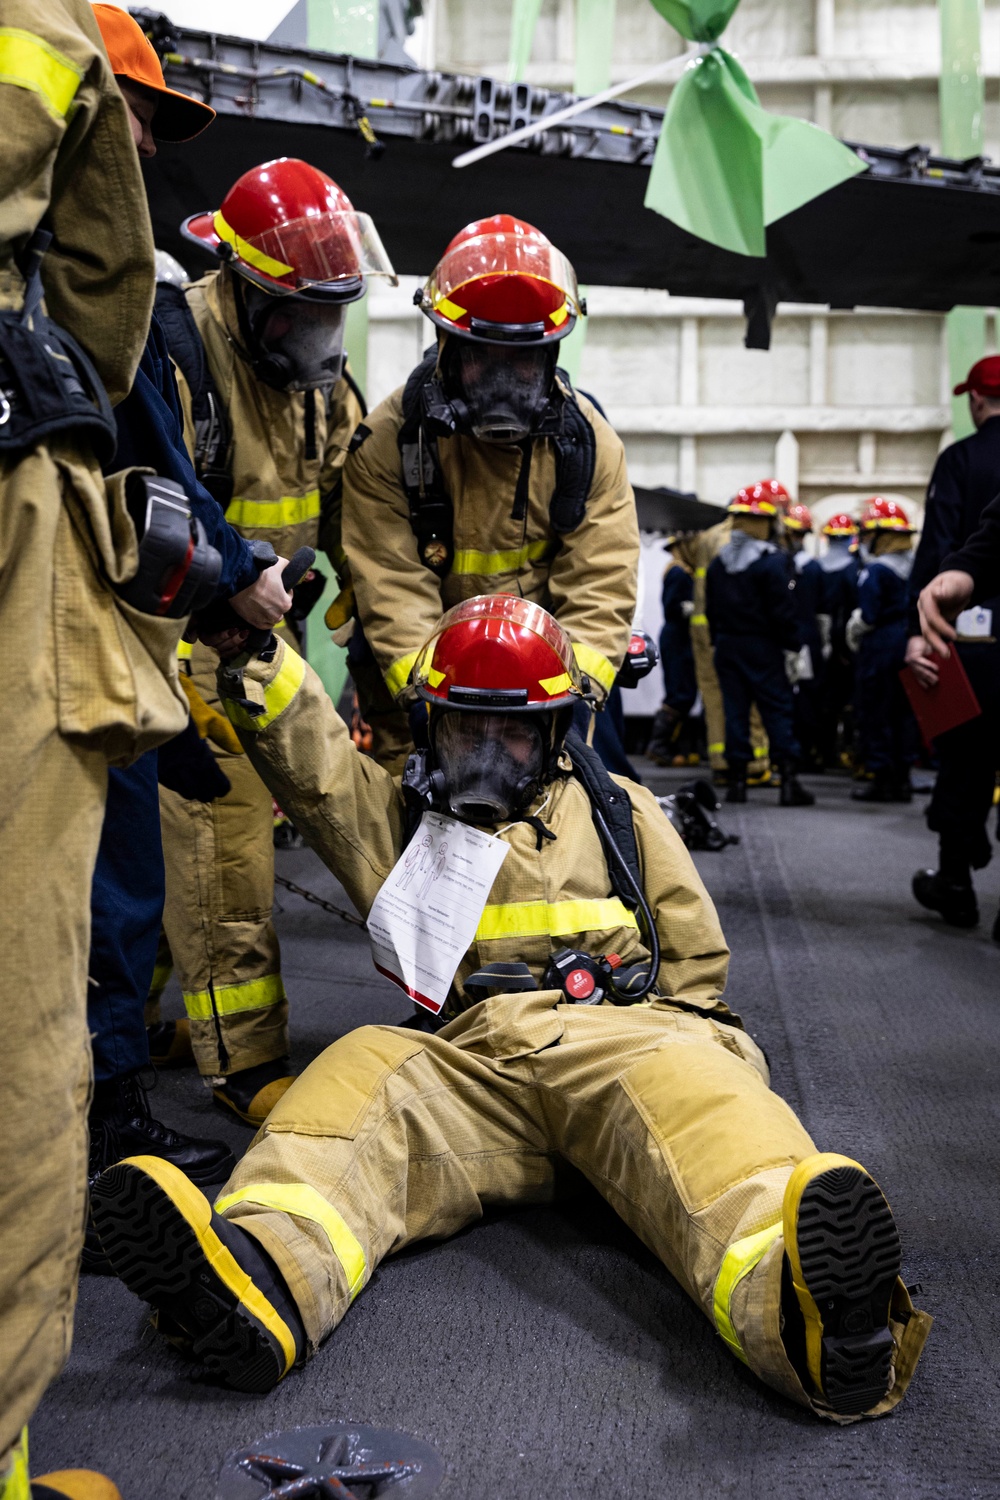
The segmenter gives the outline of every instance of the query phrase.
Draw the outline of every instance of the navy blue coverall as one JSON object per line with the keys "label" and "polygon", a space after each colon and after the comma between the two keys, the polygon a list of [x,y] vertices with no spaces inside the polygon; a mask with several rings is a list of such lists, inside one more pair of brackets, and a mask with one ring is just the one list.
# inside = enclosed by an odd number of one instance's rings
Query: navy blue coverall
{"label": "navy blue coverall", "polygon": [[[940,769],[927,814],[929,827],[942,837],[942,861],[981,869],[990,860],[991,850],[986,828],[1000,756],[1000,643],[958,644],[958,653],[983,711],[982,716],[939,737],[934,744]],[[920,634],[916,603],[920,590],[945,566],[962,566],[963,558],[949,558],[978,530],[983,513],[1000,489],[1000,418],[989,418],[977,432],[949,446],[939,455],[928,489],[924,524],[910,581],[910,634]],[[993,637],[1000,628],[1000,580],[995,577],[984,586],[997,591],[984,598],[977,588],[978,602],[993,612]]]}
{"label": "navy blue coverall", "polygon": [[858,726],[860,757],[867,771],[886,772],[904,779],[915,756],[917,741],[916,725],[898,675],[904,664],[908,634],[910,554],[898,553],[870,560],[859,574],[858,599],[863,621],[872,628],[861,640],[857,658],[855,704]]}
{"label": "navy blue coverall", "polygon": [[[146,753],[127,769],[110,769],[107,803],[92,887],[92,922],[87,1021],[92,1035],[95,1083],[107,1082],[148,1064],[149,1056],[143,1010],[152,980],[164,901],[164,872],[158,800],[158,759],[172,757],[168,746]],[[163,333],[154,315],[140,366],[130,393],[115,409],[118,443],[113,469],[140,465],[182,485],[193,513],[203,522],[209,540],[223,556],[217,593],[226,598],[255,582],[257,572],[248,543],[226,523],[220,506],[198,482],[184,444],[180,403]]]}
{"label": "navy blue coverall", "polygon": [[[855,657],[846,644],[846,625],[858,603],[857,593],[860,565],[856,551],[852,552],[850,538],[834,538],[819,563],[823,576],[820,612],[830,618],[830,654],[825,664],[820,710],[820,750],[824,762],[829,765],[836,762],[838,730],[854,700]],[[849,742],[853,736],[845,723],[845,736]]]}
{"label": "navy blue coverall", "polygon": [[804,753],[814,757],[820,755],[820,707],[825,671],[818,617],[822,610],[825,576],[818,561],[802,550],[793,556],[797,577],[795,593],[802,644],[809,647],[813,678],[800,680],[793,689],[796,736]]}
{"label": "navy blue coverall", "polygon": [[662,586],[662,604],[664,620],[659,643],[664,682],[664,702],[680,718],[686,717],[694,705],[697,695],[697,685],[688,614],[683,610],[683,605],[694,600],[694,579],[683,566],[675,562],[665,573]]}
{"label": "navy blue coverall", "polygon": [[724,700],[727,762],[736,776],[744,776],[753,754],[750,736],[751,703],[757,703],[770,743],[771,757],[779,764],[791,768],[800,760],[800,747],[795,733],[793,694],[785,670],[784,651],[800,649],[802,643],[798,611],[795,600],[796,579],[792,558],[769,542],[755,542],[744,533],[737,532],[710,565],[706,577],[706,610],[714,652],[715,665]]}

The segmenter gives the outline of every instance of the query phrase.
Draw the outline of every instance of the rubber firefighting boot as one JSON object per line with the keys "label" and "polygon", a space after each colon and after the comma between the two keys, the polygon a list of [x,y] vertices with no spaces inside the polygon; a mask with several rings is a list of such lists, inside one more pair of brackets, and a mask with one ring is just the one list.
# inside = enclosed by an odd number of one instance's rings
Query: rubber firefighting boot
{"label": "rubber firefighting boot", "polygon": [[889,1325],[890,1303],[900,1269],[900,1245],[891,1210],[879,1187],[860,1164],[839,1154],[814,1154],[796,1166],[786,1186],[783,1207],[783,1233],[786,1261],[782,1292],[783,1339],[788,1356],[804,1385],[840,1416],[858,1416],[875,1408],[890,1387],[894,1342]]}
{"label": "rubber firefighting boot", "polygon": [[258,1128],[263,1124],[271,1110],[294,1081],[295,1075],[289,1071],[288,1058],[284,1057],[227,1075],[213,1085],[213,1096],[217,1104],[234,1113],[246,1123]]}
{"label": "rubber firefighting boot", "polygon": [[816,800],[815,795],[802,785],[791,765],[787,764],[782,767],[781,774],[781,782],[779,794],[779,807],[803,807],[815,805]]}
{"label": "rubber firefighting boot", "polygon": [[659,765],[670,765],[673,759],[673,748],[679,732],[681,723],[680,717],[665,703],[658,711],[653,720],[650,738],[645,751],[647,758]]}
{"label": "rubber firefighting boot", "polygon": [[189,1019],[185,1017],[177,1020],[159,1021],[146,1027],[150,1061],[158,1070],[194,1065]]}
{"label": "rubber firefighting boot", "polygon": [[[229,1146],[221,1140],[187,1136],[153,1118],[146,1089],[138,1072],[96,1086],[89,1116],[90,1144],[87,1182],[92,1190],[102,1172],[124,1157],[139,1154],[161,1157],[184,1171],[193,1182],[202,1185],[224,1182],[235,1168],[236,1158]],[[110,1268],[91,1216],[87,1224],[80,1269],[93,1274],[110,1274]]]}
{"label": "rubber firefighting boot", "polygon": [[199,1189],[179,1170],[159,1158],[137,1157],[118,1163],[102,1175],[92,1193],[92,1211],[113,1270],[135,1295],[152,1305],[156,1330],[232,1388],[257,1394],[271,1390],[304,1355],[307,1341],[298,1309],[279,1270],[254,1237],[216,1213]]}

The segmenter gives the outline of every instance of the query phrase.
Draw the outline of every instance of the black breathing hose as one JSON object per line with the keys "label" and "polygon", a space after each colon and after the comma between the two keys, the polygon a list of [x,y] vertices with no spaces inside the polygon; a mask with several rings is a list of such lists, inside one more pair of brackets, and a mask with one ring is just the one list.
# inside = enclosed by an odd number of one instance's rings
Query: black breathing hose
{"label": "black breathing hose", "polygon": [[601,835],[605,851],[612,853],[619,869],[624,875],[628,886],[631,890],[641,911],[650,945],[650,962],[648,974],[640,990],[627,993],[619,992],[612,978],[611,987],[615,998],[623,1003],[636,1003],[649,993],[657,979],[660,962],[660,945],[656,924],[643,892],[623,857],[600,810],[593,804],[591,813]]}

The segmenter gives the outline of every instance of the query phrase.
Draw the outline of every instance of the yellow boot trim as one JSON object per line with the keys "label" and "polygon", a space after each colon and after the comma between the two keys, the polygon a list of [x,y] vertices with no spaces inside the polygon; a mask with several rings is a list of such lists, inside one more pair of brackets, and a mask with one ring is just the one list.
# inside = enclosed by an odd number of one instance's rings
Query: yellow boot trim
{"label": "yellow boot trim", "polygon": [[84,73],[70,59],[33,33],[14,27],[0,27],[0,83],[21,87],[39,95],[52,115],[58,119],[66,119]]}
{"label": "yellow boot trim", "polygon": [[362,1247],[337,1210],[311,1186],[300,1184],[256,1184],[218,1198],[215,1205],[216,1211],[222,1213],[239,1202],[249,1202],[319,1224],[326,1234],[347,1279],[351,1302],[363,1286],[366,1272],[366,1261]]}
{"label": "yellow boot trim", "polygon": [[731,1244],[723,1259],[713,1293],[713,1309],[717,1328],[724,1341],[743,1364],[748,1362],[732,1323],[731,1312],[732,1297],[740,1281],[755,1267],[782,1232],[782,1223],[779,1222]]}
{"label": "yellow boot trim", "polygon": [[223,1016],[251,1010],[262,1009],[278,1004],[287,997],[281,974],[273,974],[231,985],[214,986],[214,1008],[212,991],[184,992],[183,998],[189,1019],[210,1020],[216,1015]]}
{"label": "yellow boot trim", "polygon": [[31,1500],[28,1472],[28,1431],[26,1426],[22,1431],[18,1441],[8,1455],[7,1473],[0,1472],[0,1500]]}
{"label": "yellow boot trim", "polygon": [[581,671],[593,679],[608,693],[613,688],[617,672],[610,661],[594,648],[579,642],[573,642],[573,650],[577,664]]}
{"label": "yellow boot trim", "polygon": [[475,935],[477,941],[532,937],[547,934],[557,938],[576,933],[626,928],[638,929],[636,918],[617,897],[598,900],[561,901],[552,903],[532,902],[486,905]]}
{"label": "yellow boot trim", "polygon": [[297,652],[290,650],[282,641],[283,653],[279,667],[274,677],[264,688],[264,712],[255,716],[250,714],[233,700],[223,699],[223,706],[229,720],[236,728],[258,733],[269,727],[287,708],[294,698],[303,682],[306,668],[305,660]]}
{"label": "yellow boot trim", "polygon": [[295,1081],[297,1075],[290,1075],[271,1081],[256,1093],[245,1110],[241,1108],[230,1095],[226,1093],[224,1086],[213,1088],[213,1095],[218,1102],[231,1110],[246,1123],[259,1128],[265,1123],[271,1111]]}
{"label": "yellow boot trim", "polygon": [[123,1500],[117,1486],[105,1476],[91,1470],[67,1470],[54,1472],[36,1477],[37,1485],[44,1485],[68,1500]]}
{"label": "yellow boot trim", "polygon": [[282,1379],[293,1366],[295,1359],[295,1339],[290,1329],[211,1227],[211,1207],[202,1193],[180,1170],[161,1158],[140,1156],[126,1158],[123,1164],[139,1169],[154,1180],[183,1216],[196,1237],[214,1273],[261,1325],[278,1341],[285,1359]]}
{"label": "yellow boot trim", "polygon": [[807,1362],[810,1376],[817,1391],[823,1391],[822,1372],[822,1351],[823,1323],[821,1311],[807,1289],[798,1253],[797,1232],[798,1209],[805,1189],[814,1178],[831,1169],[852,1167],[870,1176],[866,1169],[854,1160],[838,1153],[819,1153],[805,1159],[796,1166],[786,1186],[783,1203],[783,1224],[786,1255],[789,1261],[794,1288],[805,1321]]}

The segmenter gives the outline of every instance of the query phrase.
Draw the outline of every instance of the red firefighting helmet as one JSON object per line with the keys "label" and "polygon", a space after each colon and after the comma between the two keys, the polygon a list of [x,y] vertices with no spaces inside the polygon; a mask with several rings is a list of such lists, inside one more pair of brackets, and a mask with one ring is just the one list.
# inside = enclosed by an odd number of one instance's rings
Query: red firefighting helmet
{"label": "red firefighting helmet", "polygon": [[784,516],[784,525],[786,530],[798,533],[813,532],[813,521],[810,511],[803,503],[790,504]]}
{"label": "red firefighting helmet", "polygon": [[840,513],[831,517],[821,529],[821,534],[829,538],[856,537],[859,529],[857,521],[846,513]]}
{"label": "red firefighting helmet", "polygon": [[581,697],[580,679],[570,639],[555,619],[543,608],[515,595],[500,594],[474,597],[452,608],[444,615],[419,654],[411,678],[419,696],[429,704],[482,711],[531,712],[566,708]]}
{"label": "red firefighting helmet", "polygon": [[212,251],[245,278],[272,294],[301,293],[323,300],[352,301],[364,295],[364,277],[381,274],[396,284],[397,279],[370,216],[356,211],[348,197],[329,176],[300,159],[282,158],[257,166],[242,175],[230,189],[218,211],[194,214],[180,226],[186,238]]}
{"label": "red firefighting helmet", "polygon": [[792,503],[791,495],[783,484],[773,478],[765,478],[752,487],[774,502],[780,512],[785,513]]}
{"label": "red firefighting helmet", "polygon": [[885,531],[911,534],[914,529],[903,506],[896,501],[879,496],[874,496],[867,502],[862,513],[860,525],[863,532]]}
{"label": "red firefighting helmet", "polygon": [[475,340],[536,345],[555,343],[571,331],[578,315],[584,312],[573,267],[540,230],[508,214],[498,214],[470,223],[454,237],[416,301],[428,317],[444,332]]}
{"label": "red firefighting helmet", "polygon": [[[740,489],[729,504],[727,510],[730,515],[746,515],[773,518],[783,511],[788,500],[787,492],[774,481],[765,481]],[[784,497],[784,504],[769,486],[773,485],[782,490]]]}

